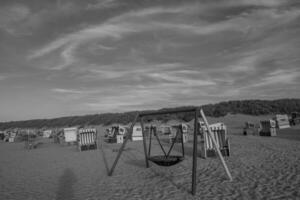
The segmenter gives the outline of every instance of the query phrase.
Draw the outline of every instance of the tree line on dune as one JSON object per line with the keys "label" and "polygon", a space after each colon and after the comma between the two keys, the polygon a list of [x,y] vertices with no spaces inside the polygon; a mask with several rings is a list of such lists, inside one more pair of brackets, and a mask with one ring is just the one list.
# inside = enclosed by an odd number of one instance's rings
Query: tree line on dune
{"label": "tree line on dune", "polygon": [[[289,114],[293,112],[300,112],[300,99],[280,99],[278,100],[243,100],[220,102],[220,103],[204,105],[202,107],[204,111],[207,116],[216,117],[221,117],[230,114],[264,115],[271,114]],[[106,125],[114,123],[127,124],[133,121],[134,118],[138,111],[133,111],[132,112],[118,113],[111,113],[99,114],[80,116],[72,116],[50,119],[39,119],[22,121],[2,122],[0,124],[0,129],[2,130],[10,128],[24,128],[67,127],[79,125],[81,126],[92,125],[97,125],[101,124]],[[166,121],[173,119],[186,121],[190,121],[194,117],[193,113],[179,113],[177,114],[170,114],[154,116],[150,118],[145,118],[145,121],[157,120]],[[168,108],[164,108],[159,110],[174,110],[184,108],[190,108],[195,106],[184,106],[186,107]],[[146,112],[144,111],[139,111],[140,112]]]}

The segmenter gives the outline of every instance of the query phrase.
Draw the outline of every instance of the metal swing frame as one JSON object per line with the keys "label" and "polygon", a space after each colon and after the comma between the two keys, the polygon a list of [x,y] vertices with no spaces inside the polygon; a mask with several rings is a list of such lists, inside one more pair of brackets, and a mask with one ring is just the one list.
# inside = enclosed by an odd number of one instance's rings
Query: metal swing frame
{"label": "metal swing frame", "polygon": [[196,195],[196,184],[197,162],[197,137],[199,130],[199,115],[200,115],[204,122],[216,151],[218,156],[219,157],[227,175],[230,181],[232,181],[232,177],[230,172],[220,151],[218,147],[215,139],[211,130],[210,130],[208,122],[202,109],[198,107],[192,107],[194,108],[189,108],[179,109],[171,111],[163,111],[165,110],[159,111],[137,113],[130,127],[130,129],[128,133],[130,137],[126,137],[125,141],[124,142],[120,148],[111,168],[108,173],[109,176],[112,176],[114,170],[126,145],[127,142],[132,134],[134,125],[135,125],[139,118],[141,125],[142,129],[143,141],[144,152],[146,168],[149,168],[149,149],[147,154],[147,146],[146,142],[144,125],[143,121],[143,117],[150,116],[168,114],[180,113],[185,112],[193,112],[194,114],[194,122],[193,145],[193,151],[192,174],[192,190],[191,188],[192,195]]}

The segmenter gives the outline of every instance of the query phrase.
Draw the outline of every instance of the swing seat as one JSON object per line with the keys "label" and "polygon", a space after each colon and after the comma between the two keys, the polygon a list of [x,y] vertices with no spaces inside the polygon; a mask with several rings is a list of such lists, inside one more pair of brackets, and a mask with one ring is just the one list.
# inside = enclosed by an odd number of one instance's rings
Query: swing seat
{"label": "swing seat", "polygon": [[166,166],[166,167],[175,165],[184,160],[184,157],[180,156],[167,156],[169,157],[163,156],[151,156],[153,157],[149,157],[149,160],[156,164],[160,166]]}

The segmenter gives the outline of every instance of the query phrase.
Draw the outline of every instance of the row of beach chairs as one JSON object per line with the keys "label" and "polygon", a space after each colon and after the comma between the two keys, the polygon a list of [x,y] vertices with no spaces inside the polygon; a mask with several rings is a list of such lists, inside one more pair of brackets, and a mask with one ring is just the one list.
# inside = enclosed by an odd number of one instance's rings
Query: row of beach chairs
{"label": "row of beach chairs", "polygon": [[[68,145],[72,144],[76,144],[78,148],[79,151],[94,149],[97,149],[98,145],[97,144],[97,130],[94,128],[83,128],[79,129],[75,127],[70,127],[72,128],[67,128],[58,134],[54,135],[53,138],[54,143],[64,144],[68,144]],[[36,148],[40,144],[36,137],[31,136],[33,135],[28,135],[25,139],[25,148],[28,149],[32,149]]]}
{"label": "row of beach chairs", "polygon": [[277,135],[276,130],[276,121],[271,119],[269,120],[261,120],[259,124],[255,124],[251,122],[247,122],[246,121],[245,126],[243,129],[243,134],[245,135],[262,136],[275,136]]}
{"label": "row of beach chairs", "polygon": [[[64,143],[76,143],[79,151],[94,149],[98,149],[97,138],[97,130],[94,128],[83,128],[79,129],[75,128],[67,128],[64,132],[63,137]],[[217,148],[219,148],[223,156],[229,156],[230,149],[227,134],[226,126],[222,123],[209,125],[217,144]],[[205,158],[211,156],[215,155],[215,150],[211,139],[206,128],[200,124],[200,129],[199,133],[201,154],[200,156]],[[182,133],[181,137],[177,137],[177,142],[181,142],[185,143],[188,142],[188,126],[185,124],[181,124],[179,125],[170,127],[169,139],[171,144],[175,138],[175,136],[178,131]],[[108,133],[104,141],[111,143],[123,143],[123,142],[125,136],[123,129],[119,127],[113,127]],[[36,148],[37,144],[34,138],[28,137],[25,143],[25,147],[28,149]],[[55,137],[52,139],[57,140],[57,138]],[[61,142],[62,138],[59,139]]]}
{"label": "row of beach chairs", "polygon": [[[223,155],[224,156],[230,156],[230,148],[229,139],[227,135],[227,130],[226,126],[222,123],[211,124],[210,127],[214,138],[216,142],[217,146]],[[176,137],[176,143],[182,143],[180,142],[187,143],[188,141],[188,126],[185,124],[180,124],[178,125],[160,127],[158,128],[162,129],[157,131],[163,135],[169,135],[169,142],[172,143]],[[203,123],[200,122],[199,141],[200,139],[200,152],[201,150],[200,156],[204,158],[209,157],[217,155],[216,154],[215,148],[213,144],[212,139]],[[105,136],[105,141],[108,143],[123,143],[125,135],[125,131],[123,131],[124,128],[120,126],[114,126],[106,130],[107,132]],[[149,129],[146,125],[145,130],[145,135],[147,138]],[[159,127],[154,126],[155,130]],[[177,133],[179,136],[175,137]]]}

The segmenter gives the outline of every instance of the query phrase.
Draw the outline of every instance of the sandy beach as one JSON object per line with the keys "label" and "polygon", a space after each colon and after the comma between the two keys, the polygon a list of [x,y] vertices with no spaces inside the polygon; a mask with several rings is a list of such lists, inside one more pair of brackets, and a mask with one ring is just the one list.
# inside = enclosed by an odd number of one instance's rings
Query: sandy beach
{"label": "sandy beach", "polygon": [[[0,0],[0,200],[300,200],[300,0]],[[148,150],[152,140],[151,156]]]}
{"label": "sandy beach", "polygon": [[[13,199],[32,200],[36,199],[63,200],[74,199],[78,200],[115,199],[300,199],[300,140],[295,140],[290,137],[281,137],[282,133],[277,137],[242,136],[242,134],[238,135],[238,128],[235,134],[229,134],[231,149],[231,156],[225,158],[234,180],[229,182],[218,158],[198,159],[197,176],[197,194],[192,197],[191,192],[192,142],[187,143],[185,147],[186,157],[184,161],[172,167],[160,167],[150,162],[150,168],[145,167],[143,147],[141,141],[128,143],[112,177],[107,176],[107,167],[111,166],[120,144],[108,144],[101,142],[102,137],[98,138],[102,148],[94,150],[79,152],[74,145],[64,145],[54,144],[51,139],[44,139],[42,144],[36,149],[26,150],[23,143],[0,143],[0,199]],[[158,145],[153,145],[153,153],[158,152]],[[105,129],[99,128],[102,136]],[[299,129],[295,129],[294,132],[300,134]]]}

